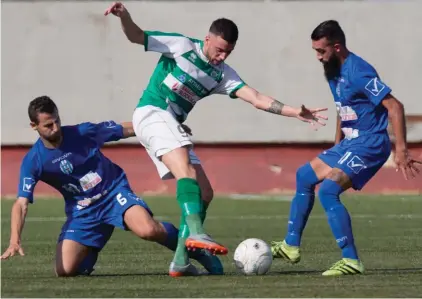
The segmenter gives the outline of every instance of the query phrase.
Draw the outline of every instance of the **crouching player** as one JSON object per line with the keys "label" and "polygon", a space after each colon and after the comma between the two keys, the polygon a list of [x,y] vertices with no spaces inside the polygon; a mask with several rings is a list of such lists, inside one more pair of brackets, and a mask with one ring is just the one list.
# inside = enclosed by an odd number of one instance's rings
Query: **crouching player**
{"label": "crouching player", "polygon": [[[104,143],[134,136],[131,122],[117,124],[111,120],[97,124],[85,123],[72,126],[61,126],[58,110],[54,102],[48,96],[41,96],[30,102],[28,110],[31,127],[38,132],[39,138],[24,158],[21,167],[18,194],[18,198],[12,207],[11,218],[11,235],[9,247],[0,258],[5,259],[18,253],[24,255],[20,239],[29,203],[33,203],[33,191],[38,181],[42,181],[59,191],[64,197],[67,220],[63,226],[57,243],[55,269],[57,276],[72,276],[91,273],[101,250],[110,238],[115,227],[131,231],[140,238],[158,243],[174,251],[177,247],[178,231],[171,223],[155,221],[146,203],[132,191],[124,171],[101,153],[100,149]],[[211,254],[204,250],[189,253],[191,257],[199,261],[209,272],[214,274]],[[198,275],[197,270],[190,262],[183,274]]]}

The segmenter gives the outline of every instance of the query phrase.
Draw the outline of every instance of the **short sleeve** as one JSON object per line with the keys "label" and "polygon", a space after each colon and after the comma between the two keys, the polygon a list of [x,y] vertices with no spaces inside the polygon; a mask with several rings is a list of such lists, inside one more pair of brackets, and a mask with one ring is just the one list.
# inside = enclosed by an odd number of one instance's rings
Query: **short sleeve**
{"label": "short sleeve", "polygon": [[247,84],[239,77],[239,76],[234,69],[232,69],[229,65],[225,65],[222,80],[218,85],[213,91],[212,93],[217,94],[229,95],[232,98],[236,98],[235,94],[237,90],[238,90]]}
{"label": "short sleeve", "polygon": [[33,203],[33,195],[35,187],[39,180],[39,175],[40,171],[39,162],[34,152],[29,152],[24,158],[21,164],[18,189],[17,198],[22,197],[28,199],[30,203]]}
{"label": "short sleeve", "polygon": [[81,135],[90,136],[88,137],[94,138],[98,145],[101,146],[106,142],[117,141],[123,138],[123,127],[115,122],[110,120],[111,121],[107,121],[95,124],[90,122],[80,124],[78,129]]}
{"label": "short sleeve", "polygon": [[353,75],[353,79],[352,84],[354,88],[356,93],[362,93],[377,107],[387,95],[393,90],[383,82],[381,80],[375,70],[356,70]]}
{"label": "short sleeve", "polygon": [[188,51],[192,48],[191,41],[186,37],[180,34],[176,33],[169,33],[157,31],[144,31],[144,45],[145,51],[149,51],[161,53],[172,58],[177,57]]}

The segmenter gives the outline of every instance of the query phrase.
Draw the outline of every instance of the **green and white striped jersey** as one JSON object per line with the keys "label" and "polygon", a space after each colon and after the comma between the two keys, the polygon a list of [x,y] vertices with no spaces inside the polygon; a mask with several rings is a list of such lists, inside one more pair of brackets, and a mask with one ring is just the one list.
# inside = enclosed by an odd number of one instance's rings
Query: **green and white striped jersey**
{"label": "green and white striped jersey", "polygon": [[228,65],[223,62],[219,65],[211,65],[202,51],[203,45],[202,41],[186,37],[180,34],[154,31],[145,31],[145,42],[144,40],[145,51],[150,51],[162,53],[162,55],[139,102],[137,107],[149,105],[153,105],[172,112],[179,122],[183,122],[196,103],[203,98],[213,94],[223,94],[235,98],[234,93],[245,84],[234,70]]}

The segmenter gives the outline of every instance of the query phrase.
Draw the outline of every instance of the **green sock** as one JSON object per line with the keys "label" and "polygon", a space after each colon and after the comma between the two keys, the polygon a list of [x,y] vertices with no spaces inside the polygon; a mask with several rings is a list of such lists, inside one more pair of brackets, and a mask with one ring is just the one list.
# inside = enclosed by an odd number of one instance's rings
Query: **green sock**
{"label": "green sock", "polygon": [[200,187],[195,179],[188,178],[184,178],[177,181],[177,200],[182,211],[182,213],[185,217],[187,225],[191,234],[203,234],[204,230],[203,228],[200,214],[203,210]]}
{"label": "green sock", "polygon": [[173,260],[174,263],[178,265],[187,265],[189,262],[188,253],[187,249],[185,245],[185,242],[189,235],[189,230],[184,215],[182,215],[180,221],[178,240],[178,241],[175,253]]}
{"label": "green sock", "polygon": [[[173,260],[173,262],[177,264],[178,265],[187,265],[189,262],[188,252],[186,246],[185,247],[185,242],[189,235],[189,229],[186,223],[186,219],[185,219],[184,215],[182,215],[180,220],[179,233],[178,242]],[[202,224],[203,224],[206,216],[206,211],[208,207],[208,203],[203,202],[203,208],[204,208],[202,212],[200,214]]]}

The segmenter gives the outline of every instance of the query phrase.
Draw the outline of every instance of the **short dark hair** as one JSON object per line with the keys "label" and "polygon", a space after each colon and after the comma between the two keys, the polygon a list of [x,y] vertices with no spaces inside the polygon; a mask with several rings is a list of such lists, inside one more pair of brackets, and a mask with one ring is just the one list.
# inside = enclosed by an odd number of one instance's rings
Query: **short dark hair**
{"label": "short dark hair", "polygon": [[40,113],[44,113],[53,114],[58,112],[58,109],[56,105],[53,100],[49,97],[44,95],[45,96],[40,96],[32,100],[29,105],[28,110],[28,114],[30,121],[35,123],[37,124],[39,123],[38,114]]}
{"label": "short dark hair", "polygon": [[325,37],[330,43],[338,43],[344,46],[346,46],[346,38],[344,33],[338,22],[334,20],[327,20],[318,25],[313,31],[311,35],[311,39],[316,41],[321,39]]}
{"label": "short dark hair", "polygon": [[211,24],[209,31],[210,32],[218,36],[219,36],[229,43],[232,44],[236,43],[239,34],[237,25],[232,21],[228,19],[224,18],[220,18],[216,20]]}

